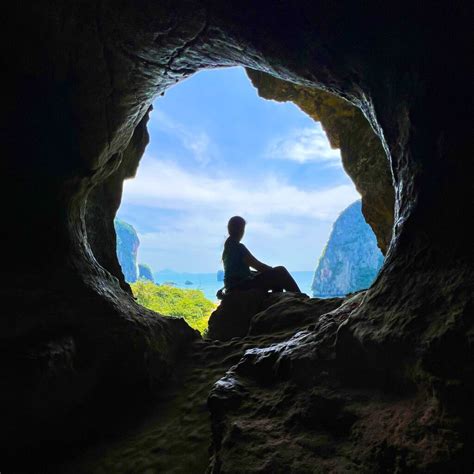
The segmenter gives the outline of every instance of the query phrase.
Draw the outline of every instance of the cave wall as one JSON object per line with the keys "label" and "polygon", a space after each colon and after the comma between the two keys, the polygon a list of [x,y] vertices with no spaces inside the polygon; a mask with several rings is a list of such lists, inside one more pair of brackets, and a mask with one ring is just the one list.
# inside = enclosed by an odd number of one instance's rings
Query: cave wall
{"label": "cave wall", "polygon": [[126,281],[117,256],[116,247],[116,234],[114,226],[114,219],[121,202],[124,180],[135,176],[139,162],[149,141],[149,135],[147,129],[147,124],[151,107],[135,129],[129,143],[124,151],[116,156],[117,169],[106,179],[95,186],[89,194],[87,199],[86,216],[87,240],[98,263],[119,279],[120,287],[132,296],[131,287]]}
{"label": "cave wall", "polygon": [[[71,361],[79,374],[93,373],[81,402],[91,407],[102,376],[107,375],[108,390],[151,379],[159,382],[172,368],[176,354],[194,335],[177,321],[164,319],[136,305],[124,286],[109,248],[115,247],[109,225],[120,198],[121,162],[154,97],[201,68],[241,65],[308,88],[317,88],[336,94],[360,109],[379,138],[390,162],[395,196],[393,235],[383,269],[362,303],[337,330],[335,357],[354,365],[381,370],[435,394],[443,409],[459,414],[472,394],[472,267],[471,238],[464,225],[472,211],[470,102],[465,95],[470,89],[468,67],[471,30],[465,4],[411,4],[409,9],[396,1],[381,7],[351,2],[242,2],[233,6],[218,1],[132,2],[133,1],[37,2],[24,9],[21,4],[10,5],[2,58],[6,93],[1,116],[2,173],[6,178],[1,189],[9,231],[4,234],[3,297],[15,305],[1,317],[1,343],[14,367],[22,367],[18,359],[33,364],[30,372],[21,370],[10,372],[2,406],[8,411],[5,446],[14,444],[27,422],[15,424],[15,413],[23,413],[30,402],[27,393],[42,393],[24,387],[38,387],[38,381],[27,373],[44,374],[44,359],[54,368],[55,352],[29,349],[73,338],[75,344],[61,343],[62,360]],[[61,388],[68,377],[56,376],[45,381],[48,391],[63,401],[67,413],[78,400]],[[39,427],[43,411],[52,423],[63,418],[51,395],[45,406],[27,410]],[[87,197],[109,224],[100,239],[94,237],[96,217],[87,216]],[[31,439],[39,441],[55,434],[32,430]],[[130,345],[131,333],[138,339]]]}
{"label": "cave wall", "polygon": [[281,80],[263,72],[247,69],[247,73],[260,96],[266,99],[280,101],[291,101],[314,120],[320,122],[328,137],[331,147],[340,149],[344,169],[351,178],[362,199],[362,213],[377,237],[377,243],[383,254],[386,254],[392,235],[394,203],[394,192],[389,161],[379,139],[360,110],[345,100],[325,91],[299,85]]}

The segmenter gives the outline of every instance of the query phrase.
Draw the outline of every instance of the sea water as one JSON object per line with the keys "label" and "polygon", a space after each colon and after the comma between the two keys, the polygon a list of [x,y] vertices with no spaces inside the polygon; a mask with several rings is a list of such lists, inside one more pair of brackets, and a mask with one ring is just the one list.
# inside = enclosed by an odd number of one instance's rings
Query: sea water
{"label": "sea water", "polygon": [[[168,270],[153,273],[157,284],[170,284],[178,288],[189,289],[194,289],[201,290],[207,298],[217,303],[216,292],[225,285],[222,281],[218,281],[217,277],[217,273],[181,273]],[[311,287],[314,275],[314,271],[292,271],[291,274],[302,291],[310,296],[312,295]]]}

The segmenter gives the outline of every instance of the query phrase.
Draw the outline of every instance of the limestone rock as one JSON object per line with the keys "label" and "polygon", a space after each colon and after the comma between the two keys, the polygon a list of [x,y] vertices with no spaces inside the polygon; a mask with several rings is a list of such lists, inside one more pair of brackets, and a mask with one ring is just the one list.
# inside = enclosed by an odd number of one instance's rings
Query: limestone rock
{"label": "limestone rock", "polygon": [[138,278],[140,279],[144,279],[149,281],[154,282],[154,278],[153,274],[152,269],[149,265],[140,263],[138,265]]}
{"label": "limestone rock", "polygon": [[333,148],[340,148],[344,168],[353,181],[362,198],[362,213],[377,237],[377,243],[384,255],[387,251],[391,239],[394,216],[394,192],[391,173],[386,154],[379,139],[362,113],[348,102],[325,91],[307,87],[278,79],[263,72],[247,69],[247,73],[261,97],[279,101],[291,101],[312,118],[320,122],[328,137],[330,143]]}
{"label": "limestone rock", "polygon": [[365,289],[371,286],[383,263],[383,255],[378,248],[375,236],[370,226],[366,223],[361,211],[361,202],[357,201],[341,212],[334,224],[328,241],[319,260],[312,286],[314,297],[327,297],[344,295]]}
{"label": "limestone rock", "polygon": [[258,290],[249,290],[247,291],[233,291],[226,295],[217,308],[211,315],[209,319],[207,338],[214,339],[225,341],[236,337],[242,337],[246,335],[248,331],[250,323],[250,319],[263,308],[267,295],[266,291]]}
{"label": "limestone rock", "polygon": [[134,227],[127,223],[118,219],[115,219],[114,223],[117,236],[117,255],[126,281],[132,283],[136,281],[138,277],[137,255],[139,244],[139,239]]}
{"label": "limestone rock", "polygon": [[344,301],[338,308],[317,318],[310,327],[303,328],[287,340],[261,347],[247,348],[241,360],[228,371],[214,386],[207,401],[211,412],[213,432],[213,451],[210,472],[238,474],[244,464],[246,474],[266,472],[276,473],[351,472],[385,472],[397,470],[401,472],[441,472],[457,458],[463,458],[455,421],[445,419],[432,395],[421,398],[413,394],[410,387],[402,386],[377,367],[368,368],[361,365],[361,361],[350,347],[340,349],[350,352],[342,355],[335,349],[339,328],[349,320],[352,314],[363,302],[366,293],[362,292]]}
{"label": "limestone rock", "polygon": [[267,307],[252,317],[250,322],[249,335],[269,334],[273,334],[293,328],[303,327],[316,322],[321,314],[329,312],[342,304],[344,298],[329,298],[325,299],[311,298],[304,294],[298,294],[284,293],[269,296],[266,303]]}
{"label": "limestone rock", "polygon": [[298,294],[289,292],[275,293],[258,290],[249,290],[245,291],[234,291],[225,296],[218,308],[213,312],[209,320],[208,338],[224,341],[249,335],[275,334],[279,332],[313,323],[317,320],[320,315],[333,309],[342,303],[342,298],[323,299],[311,298],[304,294]]}

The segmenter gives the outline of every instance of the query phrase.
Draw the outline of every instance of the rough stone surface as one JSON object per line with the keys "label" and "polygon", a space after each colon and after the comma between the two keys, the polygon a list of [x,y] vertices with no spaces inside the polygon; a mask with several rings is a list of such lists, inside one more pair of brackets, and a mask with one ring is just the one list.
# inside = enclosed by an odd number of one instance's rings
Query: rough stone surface
{"label": "rough stone surface", "polygon": [[314,120],[320,122],[327,135],[332,147],[340,149],[344,168],[353,181],[362,198],[362,213],[376,235],[379,247],[385,255],[391,240],[394,217],[394,193],[390,165],[380,139],[360,110],[350,103],[328,92],[281,80],[263,72],[247,69],[247,73],[262,98],[280,101],[291,101]]}
{"label": "rough stone surface", "polygon": [[242,337],[246,335],[248,331],[250,323],[250,319],[264,307],[267,296],[266,292],[259,290],[250,290],[246,291],[234,291],[226,295],[214,312],[210,316],[208,324],[208,338],[225,341],[237,337]]}
{"label": "rough stone surface", "polygon": [[[322,300],[318,299],[310,299],[308,295],[288,292],[278,293],[266,292],[259,290],[249,290],[245,291],[234,291],[225,296],[221,303],[211,315],[209,320],[207,338],[224,341],[239,337],[243,337],[247,335],[268,334],[277,333],[282,330],[311,322],[321,314],[328,311],[341,304],[341,298],[334,298]],[[310,311],[314,306],[315,312]]]}
{"label": "rough stone surface", "polygon": [[[391,1],[385,5],[353,2],[273,2],[164,1],[81,2],[39,1],[25,8],[21,1],[7,4],[8,21],[3,29],[3,98],[0,125],[3,219],[14,232],[4,232],[1,293],[5,308],[0,319],[1,371],[1,458],[8,467],[37,473],[41,457],[50,461],[68,449],[79,449],[76,440],[96,440],[130,402],[132,393],[141,401],[148,385],[161,386],[195,334],[181,322],[165,319],[134,304],[110,250],[115,248],[112,232],[114,213],[119,204],[124,168],[137,169],[146,134],[146,115],[155,96],[202,68],[242,65],[306,87],[324,89],[360,108],[381,141],[390,163],[395,197],[393,234],[381,272],[359,306],[346,317],[337,318],[325,330],[319,325],[268,351],[268,358],[257,351],[246,355],[234,371],[237,387],[221,394],[236,393],[234,405],[212,403],[214,472],[229,472],[236,452],[246,446],[254,462],[271,473],[281,461],[264,448],[265,413],[274,418],[284,467],[289,465],[282,442],[296,443],[288,434],[293,422],[282,423],[285,400],[275,398],[285,383],[281,375],[296,382],[295,400],[312,424],[298,454],[303,461],[316,452],[325,452],[327,466],[354,465],[356,454],[343,457],[343,440],[349,435],[348,450],[358,453],[360,470],[471,472],[473,372],[473,280],[472,236],[465,227],[472,210],[472,137],[471,69],[472,21],[468,2],[409,3]],[[303,367],[305,380],[328,378],[333,395],[318,393],[319,385],[298,391]],[[349,407],[353,383],[363,392],[362,402],[375,416],[364,416],[362,406]],[[374,409],[374,389],[380,391],[382,412]],[[377,188],[382,176],[368,174],[369,187]],[[247,410],[240,400],[243,392],[254,393]],[[334,415],[328,420],[318,418],[321,405]],[[316,439],[322,429],[337,440]],[[237,422],[232,446],[224,442]],[[256,439],[251,450],[245,434]]]}
{"label": "rough stone surface", "polygon": [[361,293],[349,298],[336,309],[315,319],[313,324],[301,330],[289,339],[270,345],[248,349],[240,360],[213,387],[208,402],[212,417],[213,437],[213,451],[210,473],[248,473],[381,472],[445,472],[450,469],[458,470],[469,463],[468,453],[463,450],[459,428],[461,423],[455,418],[446,417],[433,394],[416,392],[413,387],[401,384],[379,367],[365,368],[358,359],[351,360],[352,354],[339,354],[336,343],[339,328],[362,303],[365,293]]}
{"label": "rough stone surface", "polygon": [[112,161],[112,169],[116,170],[102,181],[95,184],[88,195],[85,211],[85,222],[87,230],[87,241],[95,258],[99,264],[117,278],[122,289],[131,295],[132,293],[118,259],[117,246],[117,238],[114,218],[121,202],[123,181],[128,178],[135,176],[138,165],[145,148],[149,141],[149,136],[146,128],[149,116],[150,108],[136,127],[129,143],[124,151],[116,155]]}
{"label": "rough stone surface", "polygon": [[383,263],[383,256],[378,247],[374,233],[361,214],[361,204],[359,200],[343,210],[334,223],[330,236],[319,260],[312,284],[313,295],[317,297],[325,297],[340,296],[369,288],[376,277]]}
{"label": "rough stone surface", "polygon": [[341,305],[342,299],[324,300],[286,294],[268,294],[268,308],[251,319],[259,318],[258,329],[254,334],[243,337],[234,337],[230,342],[206,339],[194,342],[189,353],[176,368],[174,375],[166,386],[145,409],[133,411],[134,422],[117,427],[112,426],[100,442],[77,453],[74,457],[59,465],[50,466],[50,470],[68,474],[99,474],[112,472],[118,474],[141,472],[185,474],[205,472],[209,465],[209,450],[212,437],[212,428],[207,407],[207,398],[214,384],[221,379],[228,369],[239,362],[246,350],[257,347],[266,347],[286,340],[300,330],[308,329],[316,322],[322,313]]}

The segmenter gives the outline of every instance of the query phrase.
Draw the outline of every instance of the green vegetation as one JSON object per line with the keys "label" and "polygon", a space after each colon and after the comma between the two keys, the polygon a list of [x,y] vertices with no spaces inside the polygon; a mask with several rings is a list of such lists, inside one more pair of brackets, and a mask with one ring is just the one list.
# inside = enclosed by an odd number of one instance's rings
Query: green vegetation
{"label": "green vegetation", "polygon": [[181,289],[166,285],[158,285],[152,282],[144,280],[140,280],[130,285],[138,303],[165,316],[181,317],[185,319],[188,324],[202,333],[207,329],[207,325],[210,314],[215,309],[216,305],[205,297],[203,293],[199,290],[189,289]]}

